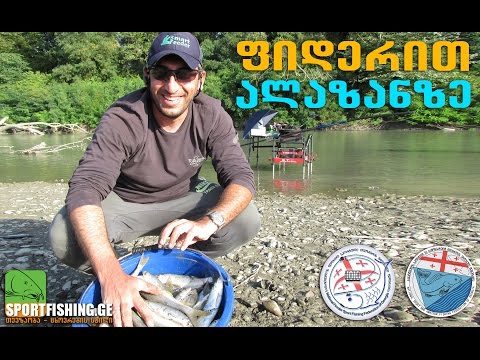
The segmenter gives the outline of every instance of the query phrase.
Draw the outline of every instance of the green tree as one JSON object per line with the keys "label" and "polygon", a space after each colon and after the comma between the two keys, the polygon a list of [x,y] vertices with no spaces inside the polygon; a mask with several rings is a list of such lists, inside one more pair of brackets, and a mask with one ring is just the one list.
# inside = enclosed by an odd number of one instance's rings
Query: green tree
{"label": "green tree", "polygon": [[49,91],[48,89],[49,79],[48,75],[37,72],[29,72],[24,74],[22,79],[13,83],[0,85],[0,116],[8,116],[14,122],[20,122],[43,121],[47,120],[45,115],[48,110],[48,101]]}
{"label": "green tree", "polygon": [[15,53],[0,53],[0,84],[5,84],[14,82],[23,78],[26,73],[30,70],[28,63],[23,59],[22,55]]}
{"label": "green tree", "polygon": [[[373,79],[388,91],[392,80],[408,80],[410,85],[402,89],[412,95],[412,102],[408,110],[414,113],[408,118],[412,123],[431,124],[446,124],[450,122],[472,126],[480,124],[479,88],[480,76],[480,32],[196,32],[204,53],[204,66],[209,74],[204,88],[206,93],[220,99],[238,127],[256,110],[270,108],[279,111],[275,120],[306,127],[348,119],[371,117],[376,121],[382,121],[384,112],[391,116],[405,110],[386,106],[380,109],[372,109],[362,105],[358,108],[344,109],[339,106],[337,95],[329,92],[328,85],[333,80],[345,81],[349,90],[357,91],[361,98],[377,95],[369,82]],[[12,121],[72,121],[95,126],[97,119],[108,103],[125,91],[142,86],[142,73],[149,47],[158,32],[89,32],[85,33],[61,32],[0,32],[0,116],[9,115]],[[392,71],[390,64],[376,63],[374,71],[366,71],[365,60],[367,54],[385,44],[388,39],[395,43],[388,52],[397,55],[402,63],[405,43],[412,40],[420,40],[430,46],[438,40],[467,41],[470,48],[470,68],[468,72],[455,71],[441,72],[430,68],[426,71]],[[435,90],[442,90],[446,97],[458,95],[455,89],[449,89],[449,84],[456,79],[466,80],[471,86],[471,105],[466,109],[454,109],[448,106],[438,109],[426,109],[421,95],[412,90],[414,82],[423,79],[431,82]],[[246,70],[243,63],[246,57],[238,55],[237,46],[243,40],[264,41],[269,43],[268,67],[260,71]],[[298,81],[302,91],[274,90],[272,95],[292,99],[299,105],[296,109],[283,102],[266,102],[262,93],[262,84],[267,80]],[[320,41],[325,40],[333,45],[332,54],[313,54],[331,64],[332,69],[325,69],[317,64],[303,64],[302,46],[306,40]],[[338,49],[342,41],[354,41],[359,43],[362,51],[360,68],[354,71],[342,71],[337,64],[340,59],[352,62],[353,55],[350,49]],[[237,99],[249,95],[241,80],[247,80],[258,89],[256,108],[242,109],[237,104]],[[311,85],[311,80],[326,88],[326,104],[318,109],[310,109],[304,103],[307,96],[315,100],[320,94]],[[286,47],[273,49],[281,39],[294,42],[295,69],[288,68],[292,55]],[[273,57],[281,58],[281,70],[273,70]],[[258,56],[251,56],[253,63],[259,62]],[[430,52],[427,63],[431,64]]]}
{"label": "green tree", "polygon": [[56,33],[55,35],[58,46],[60,48],[59,53],[61,60],[60,64],[52,70],[52,75],[53,79],[63,82],[71,83],[77,80],[88,80],[88,79],[105,81],[113,78],[119,75],[118,69],[120,49],[116,33],[96,32],[87,32],[79,33],[77,32],[73,33]]}
{"label": "green tree", "polygon": [[120,46],[119,53],[119,70],[122,76],[136,75],[141,76],[143,73],[143,69],[147,62],[148,51],[150,45],[158,34],[154,32],[123,32],[117,34],[117,40]]}
{"label": "green tree", "polygon": [[0,52],[18,53],[29,65],[29,69],[45,73],[49,73],[52,69],[58,65],[58,60],[60,57],[57,44],[55,40],[55,33],[51,32],[13,32],[9,33],[0,33]]}

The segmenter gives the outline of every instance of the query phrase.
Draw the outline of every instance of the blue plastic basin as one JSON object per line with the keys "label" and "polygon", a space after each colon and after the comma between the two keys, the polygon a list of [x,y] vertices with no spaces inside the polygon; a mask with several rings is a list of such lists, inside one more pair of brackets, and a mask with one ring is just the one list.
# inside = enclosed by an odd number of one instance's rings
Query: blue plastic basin
{"label": "blue plastic basin", "polygon": [[[175,274],[189,275],[199,277],[205,277],[212,276],[215,278],[221,276],[224,282],[224,288],[221,303],[215,319],[215,327],[228,327],[234,310],[234,290],[229,277],[225,270],[217,263],[205,255],[197,251],[191,250],[182,251],[177,249],[168,250],[162,249],[157,250],[143,252],[149,259],[143,270],[151,273],[155,275],[168,273]],[[84,304],[93,304],[98,305],[101,301],[101,289],[98,280],[94,280],[87,288],[82,295],[78,302]],[[126,273],[131,274],[138,264],[141,254],[134,254],[120,260],[120,264]],[[86,324],[73,324],[72,327],[84,327],[89,326]]]}

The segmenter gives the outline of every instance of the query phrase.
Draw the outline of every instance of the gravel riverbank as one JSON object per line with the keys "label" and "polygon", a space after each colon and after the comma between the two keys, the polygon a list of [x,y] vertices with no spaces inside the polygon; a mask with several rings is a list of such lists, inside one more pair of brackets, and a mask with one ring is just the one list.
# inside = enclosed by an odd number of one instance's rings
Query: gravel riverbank
{"label": "gravel riverbank", "polygon": [[[259,234],[247,245],[226,256],[215,260],[230,274],[235,290],[235,306],[230,327],[476,327],[480,326],[480,290],[477,277],[476,292],[472,300],[461,312],[446,318],[433,318],[419,311],[409,300],[405,290],[405,272],[412,259],[423,249],[432,245],[442,245],[456,248],[468,257],[478,273],[480,266],[480,198],[466,198],[384,195],[368,197],[347,196],[344,192],[334,196],[319,194],[306,196],[298,195],[271,195],[259,193],[255,200],[263,218],[263,225]],[[0,184],[0,268],[3,273],[10,269],[41,269],[47,271],[47,302],[76,302],[93,278],[75,271],[58,263],[46,240],[49,223],[63,203],[67,188],[65,183],[26,183]],[[391,301],[383,312],[367,320],[347,320],[333,313],[324,302],[320,292],[319,279],[323,264],[332,253],[346,245],[361,244],[372,246],[391,260],[395,275],[395,292]],[[274,300],[282,314],[269,312],[264,305],[266,300]],[[4,313],[0,311],[0,326],[5,326]],[[145,245],[155,239],[144,238],[140,242]],[[124,247],[119,251],[126,254],[129,250]],[[37,326],[54,326],[51,324],[41,324]]]}

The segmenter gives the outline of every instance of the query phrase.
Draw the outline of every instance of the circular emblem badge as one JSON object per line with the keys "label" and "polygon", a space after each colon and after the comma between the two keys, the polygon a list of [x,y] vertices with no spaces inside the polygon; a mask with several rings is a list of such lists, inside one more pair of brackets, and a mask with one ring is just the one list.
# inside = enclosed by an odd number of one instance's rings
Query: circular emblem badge
{"label": "circular emblem badge", "polygon": [[450,247],[440,246],[435,246],[426,249],[419,253],[411,262],[407,270],[405,280],[405,285],[408,296],[411,302],[421,311],[426,314],[436,317],[447,317],[455,314],[459,312],[470,302],[474,295],[476,282],[475,271],[472,265],[466,256],[459,251]]}
{"label": "circular emblem badge", "polygon": [[343,318],[354,320],[362,320],[371,318],[384,310],[392,299],[395,287],[395,278],[391,262],[375,249],[364,245],[350,245],[342,248],[331,255],[327,260],[322,268],[320,279],[320,286],[322,297],[330,309]]}

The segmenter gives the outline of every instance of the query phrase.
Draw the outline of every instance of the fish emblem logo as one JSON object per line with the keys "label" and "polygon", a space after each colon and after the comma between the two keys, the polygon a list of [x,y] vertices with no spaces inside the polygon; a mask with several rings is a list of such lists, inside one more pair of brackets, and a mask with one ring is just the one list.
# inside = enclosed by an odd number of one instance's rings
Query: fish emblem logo
{"label": "fish emblem logo", "polygon": [[41,303],[46,301],[46,273],[41,270],[8,270],[4,276],[5,282],[5,303],[13,302],[24,303]]}
{"label": "fish emblem logo", "polygon": [[322,268],[320,279],[320,287],[323,299],[332,311],[345,318],[353,320],[361,320],[368,319],[378,314],[387,307],[393,296],[395,285],[395,278],[391,262],[375,249],[364,245],[353,245],[344,247],[330,256]]}
{"label": "fish emblem logo", "polygon": [[405,283],[407,294],[410,300],[419,310],[428,315],[435,317],[447,317],[456,314],[466,307],[473,297],[475,292],[476,280],[475,270],[466,256],[459,251],[450,247],[440,246],[435,246],[426,249],[419,253],[411,262],[406,272]]}
{"label": "fish emblem logo", "polygon": [[[4,293],[5,307],[5,312],[8,305],[11,306],[33,304],[46,304],[46,289],[47,285],[46,276],[46,272],[41,270],[24,270],[12,269],[3,274],[3,279],[4,281],[2,289]],[[27,317],[32,316],[30,311],[26,311],[31,308],[28,306],[24,309],[23,307],[14,317]]]}

